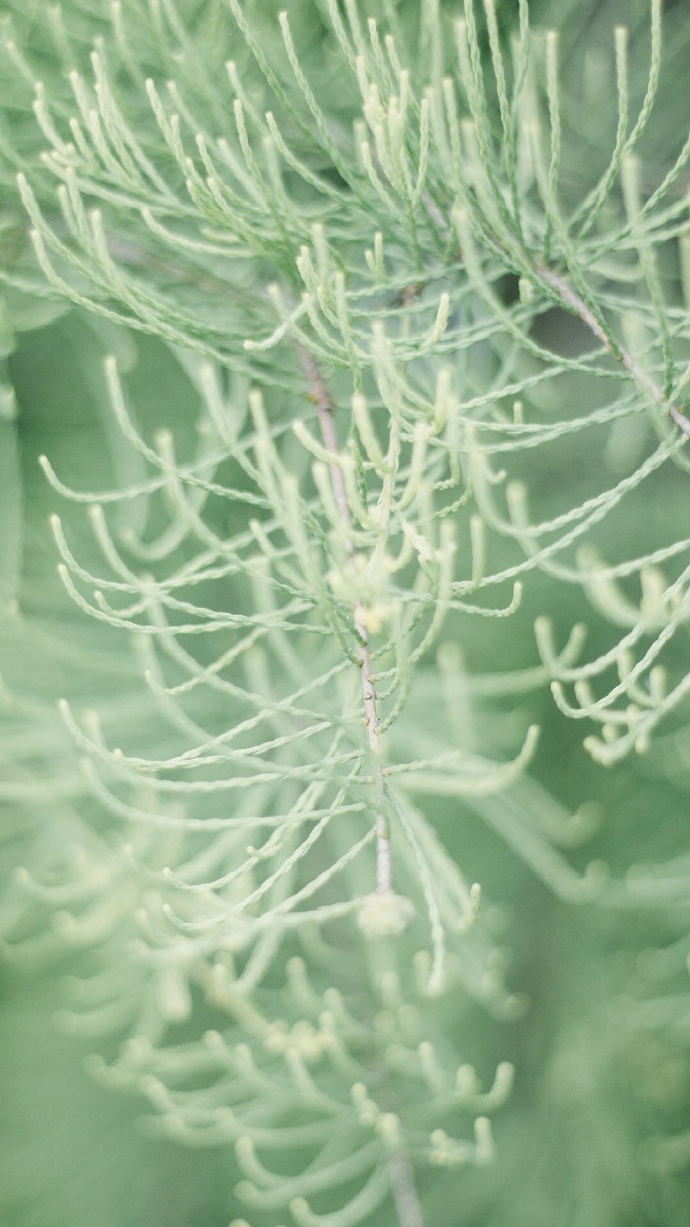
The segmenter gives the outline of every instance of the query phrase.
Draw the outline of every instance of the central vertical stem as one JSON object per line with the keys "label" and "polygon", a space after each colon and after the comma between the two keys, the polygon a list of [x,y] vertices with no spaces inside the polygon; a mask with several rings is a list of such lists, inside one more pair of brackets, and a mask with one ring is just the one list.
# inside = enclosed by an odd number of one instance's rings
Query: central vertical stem
{"label": "central vertical stem", "polygon": [[[385,811],[386,805],[385,783],[380,757],[379,730],[380,723],[378,714],[368,633],[363,621],[361,606],[356,602],[353,606],[353,620],[358,639],[356,653],[360,668],[362,696],[370,751],[373,763],[375,795],[376,871],[376,893],[386,893],[392,890],[392,870],[389,834]],[[313,358],[303,346],[298,346],[299,360],[308,379],[311,397],[316,407],[322,440],[327,451],[336,455],[338,448],[332,402],[324,382],[319,373]],[[351,529],[351,518],[342,471],[336,464],[329,464],[329,472],[334,496],[345,534],[344,546],[353,578],[356,574],[356,553],[354,543],[347,530]]]}

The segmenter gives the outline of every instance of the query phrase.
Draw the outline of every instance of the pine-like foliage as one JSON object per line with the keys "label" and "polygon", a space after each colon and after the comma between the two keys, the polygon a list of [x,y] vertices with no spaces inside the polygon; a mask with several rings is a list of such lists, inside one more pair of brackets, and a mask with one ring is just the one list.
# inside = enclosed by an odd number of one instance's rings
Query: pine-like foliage
{"label": "pine-like foliage", "polygon": [[[677,96],[690,29],[681,5],[669,6],[663,54],[661,0],[645,5],[412,1],[298,0],[283,12],[261,0],[72,0],[62,9],[10,0],[2,34],[0,146],[5,337],[1,412],[3,798],[8,804],[8,880],[0,914],[9,963],[69,970],[63,989],[14,988],[28,1018],[63,1004],[58,1024],[87,1045],[90,1078],[131,1092],[149,1142],[130,1141],[129,1109],[84,1084],[63,1139],[43,1121],[69,1094],[36,1057],[47,1031],[13,1040],[37,1100],[24,1119],[11,1088],[5,1128],[15,1134],[2,1210],[13,1227],[146,1223],[318,1227],[499,1224],[503,1227],[668,1227],[686,1222],[690,1070],[687,1057],[688,866],[682,798],[689,774],[687,636],[690,602],[687,530],[690,228],[685,130]],[[64,1192],[96,1154],[85,1120],[104,1138],[112,1111],[128,1122],[95,1194]],[[67,1082],[78,1077],[78,1052],[65,1041],[56,1048]],[[40,1159],[23,1135],[45,1129]]]}

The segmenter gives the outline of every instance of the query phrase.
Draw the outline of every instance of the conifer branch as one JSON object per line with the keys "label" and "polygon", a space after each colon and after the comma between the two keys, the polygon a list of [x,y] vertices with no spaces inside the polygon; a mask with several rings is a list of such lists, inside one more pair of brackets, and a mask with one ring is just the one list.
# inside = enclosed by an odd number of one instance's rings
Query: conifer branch
{"label": "conifer branch", "polygon": [[[392,890],[392,867],[388,824],[385,811],[386,793],[380,750],[380,722],[367,627],[363,623],[361,609],[356,603],[353,607],[353,620],[358,639],[355,652],[360,665],[362,697],[367,728],[367,735],[373,766],[375,797],[376,863],[376,894],[386,894]],[[312,356],[304,346],[298,345],[297,349],[300,363],[308,380],[310,400],[315,404],[324,448],[332,455],[338,455],[338,443],[331,398]],[[345,533],[344,546],[351,572],[356,575],[356,553],[354,543],[348,532],[351,526],[351,515],[342,469],[331,462],[328,467],[335,500]]]}
{"label": "conifer branch", "polygon": [[[465,0],[452,55],[447,5],[383,0],[381,19],[363,20],[363,0],[304,0],[273,25],[260,0],[79,1],[48,11],[57,54],[42,39],[40,8],[11,0],[18,31],[0,30],[0,95],[7,95],[7,166],[20,171],[19,192],[0,168],[0,184],[30,215],[38,264],[1,274],[3,286],[79,304],[78,341],[104,363],[112,419],[104,429],[113,477],[51,447],[47,494],[73,501],[53,527],[65,589],[103,637],[105,668],[81,637],[64,668],[23,617],[19,537],[0,563],[0,595],[17,614],[8,632],[11,673],[62,677],[62,724],[42,694],[11,709],[1,798],[26,811],[30,833],[1,928],[18,963],[84,949],[94,973],[75,982],[63,1022],[76,1033],[127,1037],[111,1063],[91,1061],[102,1083],[144,1093],[157,1117],[151,1131],[191,1146],[236,1147],[240,1199],[296,1227],[423,1226],[427,1189],[414,1187],[418,1166],[449,1173],[494,1159],[488,1112],[506,1102],[513,1068],[503,1061],[486,1091],[472,1068],[473,1000],[497,1017],[516,1017],[523,998],[505,989],[492,909],[435,833],[435,797],[492,829],[513,857],[567,907],[592,909],[583,942],[596,931],[598,908],[679,906],[688,896],[688,857],[610,883],[603,868],[575,869],[567,851],[593,830],[585,805],[573,817],[559,801],[563,760],[576,744],[563,735],[556,769],[540,749],[540,785],[528,774],[538,734],[522,696],[551,685],[560,711],[595,728],[584,797],[598,766],[655,744],[659,721],[687,709],[690,681],[681,635],[690,623],[690,539],[651,537],[629,556],[630,526],[672,456],[688,471],[683,394],[690,278],[687,200],[659,208],[688,161],[690,141],[642,207],[631,155],[661,83],[661,0],[654,0],[648,85],[628,78],[627,35],[618,30],[609,92],[614,131],[608,170],[578,164],[581,116],[569,89],[573,15],[556,35],[530,40],[526,0],[519,0],[512,60],[503,49],[510,9],[483,0]],[[597,1060],[608,1056],[602,1030],[582,1015],[554,1034],[553,1104],[610,1128]],[[554,305],[580,319],[596,351],[573,357],[540,337],[538,319]],[[501,622],[520,602],[471,603],[519,576],[540,619],[502,639]],[[585,664],[578,630],[559,652],[550,622],[570,618],[570,584],[590,603],[594,650]],[[688,728],[680,725],[646,769],[688,784]],[[33,509],[13,447],[0,450],[0,507]],[[176,388],[168,401],[131,332],[149,332]],[[490,1197],[510,1166],[511,1124],[507,1117]],[[684,307],[667,291],[680,238]],[[642,1071],[641,1086],[663,1087],[666,1053]],[[565,481],[544,481],[546,449],[556,449]],[[683,976],[690,938],[660,962]],[[591,149],[605,147],[604,88],[589,93],[603,119]],[[590,1010],[591,984],[568,996],[568,1010]],[[541,1195],[534,1225],[549,1227],[558,1215]],[[496,1218],[474,1206],[475,1180],[462,1211],[473,1220]],[[627,1217],[588,1198],[598,1223]],[[534,911],[546,949],[554,913]],[[649,449],[648,401],[663,441]],[[96,564],[80,537],[87,507]],[[634,91],[644,94],[640,116],[627,133]],[[504,293],[506,272],[521,279],[519,299]],[[662,1000],[648,1003],[655,1020],[674,1013]],[[0,418],[6,375],[0,320]],[[323,66],[340,72],[338,91],[329,90]],[[135,646],[118,656],[113,630]],[[303,36],[318,9],[318,38]]]}
{"label": "conifer branch", "polygon": [[677,406],[668,403],[660,386],[641,369],[627,349],[621,345],[614,345],[584,301],[559,273],[552,269],[537,265],[538,274],[547,285],[557,293],[566,308],[577,316],[602,344],[603,348],[627,370],[634,382],[650,396],[653,402],[666,412],[686,438],[690,438],[690,421]]}

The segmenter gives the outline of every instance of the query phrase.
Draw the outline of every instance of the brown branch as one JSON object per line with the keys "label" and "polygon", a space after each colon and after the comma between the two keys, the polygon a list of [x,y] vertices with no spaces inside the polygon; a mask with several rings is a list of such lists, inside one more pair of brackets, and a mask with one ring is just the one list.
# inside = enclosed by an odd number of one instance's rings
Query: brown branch
{"label": "brown branch", "polygon": [[[392,891],[392,871],[389,834],[385,811],[386,798],[384,777],[380,757],[379,734],[380,726],[367,628],[362,619],[363,609],[356,602],[353,606],[353,620],[357,635],[356,656],[360,665],[362,696],[368,735],[368,741],[374,764],[376,855],[376,892],[382,894]],[[338,446],[331,398],[311,354],[302,346],[298,345],[297,350],[300,363],[308,381],[311,398],[315,404],[323,443],[328,453],[337,454]],[[352,537],[347,533],[351,528],[351,516],[342,471],[336,464],[329,464],[329,472],[333,491],[341,522],[345,530],[345,548],[353,578],[356,574],[356,551]]]}
{"label": "brown branch", "polygon": [[537,271],[542,280],[556,291],[564,305],[576,314],[597,338],[608,353],[619,361],[638,385],[643,389],[660,408],[667,412],[686,438],[690,438],[690,420],[675,406],[668,403],[661,388],[637,365],[629,352],[621,346],[614,350],[609,339],[596,318],[584,301],[560,275],[551,269],[537,266]]}

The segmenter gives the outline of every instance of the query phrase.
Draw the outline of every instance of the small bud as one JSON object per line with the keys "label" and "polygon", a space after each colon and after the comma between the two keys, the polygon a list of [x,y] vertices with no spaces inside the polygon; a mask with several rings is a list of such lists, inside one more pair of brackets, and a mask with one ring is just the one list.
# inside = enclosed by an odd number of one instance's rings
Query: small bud
{"label": "small bud", "polygon": [[392,936],[398,936],[404,932],[415,915],[415,910],[411,900],[392,891],[369,894],[362,901],[358,914],[358,924],[365,936],[370,939]]}

